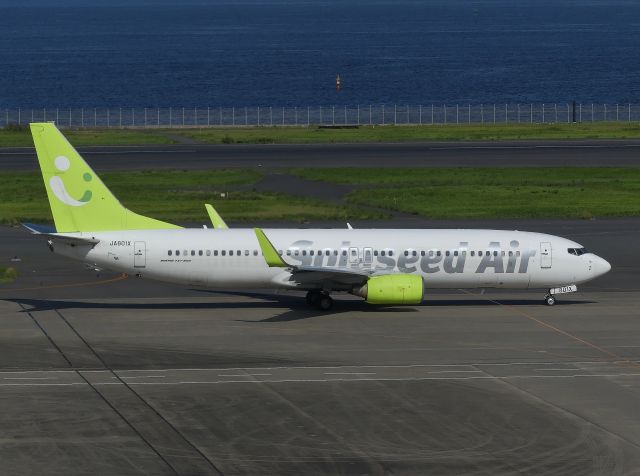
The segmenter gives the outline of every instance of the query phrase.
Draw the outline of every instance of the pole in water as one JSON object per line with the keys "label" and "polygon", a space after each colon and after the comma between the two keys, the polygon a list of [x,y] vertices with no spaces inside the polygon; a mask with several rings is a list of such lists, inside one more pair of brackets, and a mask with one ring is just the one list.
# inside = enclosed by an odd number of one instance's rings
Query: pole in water
{"label": "pole in water", "polygon": [[342,89],[342,84],[341,79],[339,73],[336,77],[336,90],[339,91]]}

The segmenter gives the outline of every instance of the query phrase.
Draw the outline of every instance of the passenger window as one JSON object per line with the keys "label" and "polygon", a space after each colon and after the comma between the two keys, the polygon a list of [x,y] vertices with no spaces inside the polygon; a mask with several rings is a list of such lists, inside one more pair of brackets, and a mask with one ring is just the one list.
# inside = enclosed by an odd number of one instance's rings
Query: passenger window
{"label": "passenger window", "polygon": [[211,254],[211,250],[206,250],[206,256],[210,256]]}
{"label": "passenger window", "polygon": [[431,258],[434,254],[434,251],[433,250],[429,250],[429,255]]}
{"label": "passenger window", "polygon": [[520,251],[516,251],[516,256],[520,257],[518,256],[520,256]]}
{"label": "passenger window", "polygon": [[183,250],[183,254],[184,256],[188,256],[188,250]]}
{"label": "passenger window", "polygon": [[237,250],[237,256],[241,256],[242,252],[241,254],[241,250]]}
{"label": "passenger window", "polygon": [[404,256],[408,256],[409,254],[409,253],[406,249],[404,252]]}
{"label": "passenger window", "polygon": [[327,255],[325,256],[330,256],[330,250],[326,250],[325,254]]}
{"label": "passenger window", "polygon": [[334,256],[337,256],[338,254],[338,250],[336,250],[338,249],[334,250]]}
{"label": "passenger window", "polygon": [[176,256],[180,256],[180,251],[178,250],[176,250]]}
{"label": "passenger window", "polygon": [[498,256],[498,251],[494,251],[493,254],[494,258],[496,256]]}
{"label": "passenger window", "polygon": [[509,251],[508,255],[511,257],[512,255],[513,257],[513,251]]}
{"label": "passenger window", "polygon": [[233,250],[229,250],[229,256],[233,256],[234,255],[234,251]]}
{"label": "passenger window", "polygon": [[441,251],[439,249],[436,253],[436,254],[438,257],[442,255]]}
{"label": "passenger window", "polygon": [[342,256],[347,256],[347,252],[346,250],[342,250]]}
{"label": "passenger window", "polygon": [[450,256],[450,252],[448,249],[445,253],[446,256]]}
{"label": "passenger window", "polygon": [[388,253],[389,256],[393,256],[393,250],[389,250]]}
{"label": "passenger window", "polygon": [[299,256],[299,250],[294,250],[294,254],[295,256]]}
{"label": "passenger window", "polygon": [[214,256],[218,256],[218,250],[214,250]]}
{"label": "passenger window", "polygon": [[501,251],[501,256],[505,256],[505,251],[503,251],[505,250]]}
{"label": "passenger window", "polygon": [[458,251],[456,251],[458,250],[454,251],[454,256],[458,256]]}
{"label": "passenger window", "polygon": [[373,256],[378,256],[378,250],[374,250],[373,254],[375,255]]}
{"label": "passenger window", "polygon": [[385,256],[386,253],[385,250],[383,250],[380,252],[381,256]]}
{"label": "passenger window", "polygon": [[412,256],[415,256],[413,257],[417,256],[417,252],[415,250],[413,251],[412,252]]}
{"label": "passenger window", "polygon": [[[253,256],[258,256],[258,252],[257,250],[253,250]],[[282,255],[282,251],[280,250],[278,250],[278,254],[281,256]]]}
{"label": "passenger window", "polygon": [[221,253],[222,256],[226,256],[226,250],[222,250]]}
{"label": "passenger window", "polygon": [[203,251],[201,250],[199,250],[198,253],[199,256],[203,256]]}
{"label": "passenger window", "polygon": [[287,250],[286,253],[287,256],[291,256],[291,250]]}
{"label": "passenger window", "polygon": [[172,251],[170,250],[168,250],[168,256],[172,256]]}
{"label": "passenger window", "polygon": [[249,256],[250,253],[249,250],[245,250],[244,254],[245,256]]}
{"label": "passenger window", "polygon": [[191,256],[195,256],[195,250],[191,250]]}
{"label": "passenger window", "polygon": [[309,252],[310,256],[314,256],[314,250],[310,250]]}
{"label": "passenger window", "polygon": [[424,250],[421,251],[421,256],[425,256],[425,254],[426,254]]}
{"label": "passenger window", "polygon": [[472,257],[475,256],[475,252],[476,251],[472,250],[471,249],[470,254]]}
{"label": "passenger window", "polygon": [[306,256],[307,253],[306,250],[302,250],[302,256]]}

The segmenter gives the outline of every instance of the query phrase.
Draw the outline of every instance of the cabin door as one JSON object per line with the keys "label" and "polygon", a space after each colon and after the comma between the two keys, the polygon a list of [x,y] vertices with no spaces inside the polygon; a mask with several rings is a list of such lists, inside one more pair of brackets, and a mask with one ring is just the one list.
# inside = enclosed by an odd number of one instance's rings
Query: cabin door
{"label": "cabin door", "polygon": [[552,264],[552,248],[550,242],[540,242],[540,264],[541,268],[551,268]]}
{"label": "cabin door", "polygon": [[146,265],[146,242],[140,241],[136,241],[134,244],[134,268],[144,268]]}

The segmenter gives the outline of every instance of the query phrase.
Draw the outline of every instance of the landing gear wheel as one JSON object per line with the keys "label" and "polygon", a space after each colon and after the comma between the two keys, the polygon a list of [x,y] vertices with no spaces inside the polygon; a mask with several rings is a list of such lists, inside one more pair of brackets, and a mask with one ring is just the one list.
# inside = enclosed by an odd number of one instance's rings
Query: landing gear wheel
{"label": "landing gear wheel", "polygon": [[331,309],[333,305],[333,300],[329,295],[325,294],[321,294],[317,304],[318,308],[324,311],[327,311]]}
{"label": "landing gear wheel", "polygon": [[555,296],[548,294],[545,297],[545,303],[549,306],[553,306],[556,302]]}
{"label": "landing gear wheel", "polygon": [[306,296],[306,300],[309,305],[314,307],[318,305],[318,302],[321,296],[321,292],[316,290],[311,290],[307,292]]}

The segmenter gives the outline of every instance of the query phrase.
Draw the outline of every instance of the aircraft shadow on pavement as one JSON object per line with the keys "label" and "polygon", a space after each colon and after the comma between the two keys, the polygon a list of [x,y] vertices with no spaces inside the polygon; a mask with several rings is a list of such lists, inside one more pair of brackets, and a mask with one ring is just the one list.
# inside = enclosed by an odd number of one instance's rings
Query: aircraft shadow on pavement
{"label": "aircraft shadow on pavement", "polygon": [[[235,296],[260,300],[229,302],[148,302],[138,303],[116,302],[101,302],[20,298],[5,298],[4,300],[17,303],[24,307],[21,312],[37,312],[51,310],[80,309],[147,310],[159,310],[244,309],[276,309],[289,308],[285,312],[261,320],[237,319],[235,321],[255,323],[284,322],[314,318],[337,316],[349,312],[374,313],[417,313],[419,308],[440,307],[496,306],[500,305],[517,306],[543,306],[542,300],[536,299],[502,299],[493,301],[488,299],[443,299],[425,300],[421,305],[403,306],[389,306],[371,305],[359,300],[337,300],[331,310],[324,311],[310,307],[304,298],[290,295],[247,292],[229,292],[201,291],[223,296]],[[558,300],[555,306],[590,304],[595,301],[581,300]]]}

